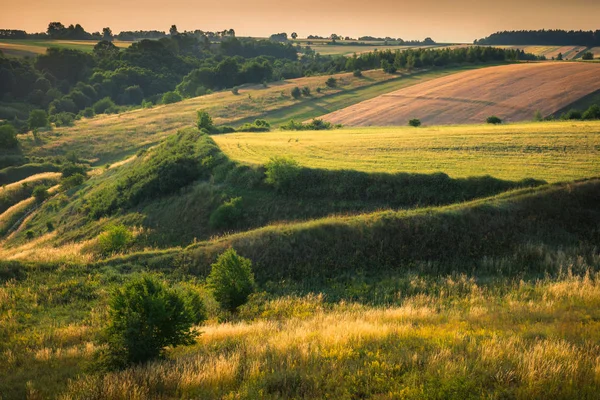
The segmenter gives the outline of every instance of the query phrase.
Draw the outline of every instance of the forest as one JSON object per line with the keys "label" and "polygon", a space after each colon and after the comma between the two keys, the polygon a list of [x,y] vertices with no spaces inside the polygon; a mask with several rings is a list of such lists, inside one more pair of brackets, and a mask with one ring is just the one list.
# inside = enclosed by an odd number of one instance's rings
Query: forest
{"label": "forest", "polygon": [[483,45],[531,45],[576,46],[584,46],[591,47],[600,46],[600,30],[592,31],[584,31],[547,30],[523,30],[519,31],[507,31],[497,32],[487,37],[474,41],[474,44]]}

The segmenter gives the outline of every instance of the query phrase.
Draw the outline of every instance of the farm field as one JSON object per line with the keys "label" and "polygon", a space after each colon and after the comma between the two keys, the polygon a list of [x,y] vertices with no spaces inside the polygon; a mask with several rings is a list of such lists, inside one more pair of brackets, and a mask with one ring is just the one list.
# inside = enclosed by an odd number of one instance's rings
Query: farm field
{"label": "farm field", "polygon": [[[0,38],[0,50],[7,55],[11,56],[24,57],[24,56],[33,57],[39,54],[44,54],[47,48],[51,47],[68,48],[86,52],[92,52],[93,48],[99,41],[93,40],[44,40],[16,39],[10,40],[6,39],[2,40]],[[113,41],[114,45],[121,48],[125,48],[130,46],[132,42]]]}
{"label": "farm field", "polygon": [[[462,68],[416,72],[409,74],[389,75],[380,70],[365,71],[362,77],[358,78],[349,73],[334,75],[338,79],[337,88],[327,88],[325,84],[327,77],[310,77],[270,83],[266,88],[261,85],[247,85],[240,88],[238,95],[225,91],[185,100],[174,104],[156,106],[150,109],[136,110],[116,115],[102,116],[80,120],[74,127],[58,128],[43,134],[44,144],[36,143],[31,136],[22,140],[23,145],[32,155],[45,156],[60,154],[72,150],[98,163],[118,161],[126,155],[131,155],[138,150],[152,145],[183,127],[194,125],[197,110],[205,110],[210,113],[217,124],[240,125],[258,118],[265,118],[275,127],[292,119],[301,120],[317,117],[394,90],[473,68]],[[306,87],[311,88],[311,97],[294,100],[290,94],[293,87]],[[321,87],[321,93],[316,92]]]}
{"label": "farm field", "polygon": [[406,125],[411,118],[418,118],[425,124],[433,125],[471,123],[480,123],[493,114],[505,121],[513,122],[531,120],[538,110],[543,116],[551,114],[587,95],[600,89],[600,82],[597,78],[600,71],[600,65],[593,63],[522,63],[512,65],[493,67],[477,71],[470,71],[434,80],[386,94],[378,97],[332,113],[323,117],[328,122],[350,126],[377,126]]}
{"label": "farm field", "polygon": [[214,140],[231,159],[261,165],[277,155],[291,157],[305,167],[331,169],[353,169],[361,171],[394,173],[399,172],[424,173],[444,172],[454,178],[485,175],[514,180],[529,178],[541,179],[552,182],[600,176],[600,122],[548,122],[513,124],[500,126],[478,125],[452,126],[376,128],[348,128],[326,132],[274,132],[257,134],[241,133],[213,136]]}

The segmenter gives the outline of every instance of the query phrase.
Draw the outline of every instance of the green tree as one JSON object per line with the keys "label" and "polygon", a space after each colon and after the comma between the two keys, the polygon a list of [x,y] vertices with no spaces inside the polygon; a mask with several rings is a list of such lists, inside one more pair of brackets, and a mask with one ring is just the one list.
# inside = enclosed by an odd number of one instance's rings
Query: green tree
{"label": "green tree", "polygon": [[41,185],[37,185],[33,190],[32,194],[38,203],[40,203],[47,199],[49,196],[48,190],[47,186]]}
{"label": "green tree", "polygon": [[32,110],[29,115],[28,122],[28,126],[31,130],[48,126],[48,118],[47,113],[43,110]]}
{"label": "green tree", "polygon": [[495,116],[491,116],[487,118],[486,121],[489,124],[493,124],[495,125],[500,124],[503,122],[499,117]]}
{"label": "green tree", "polygon": [[297,39],[298,35],[296,32],[293,32],[291,35],[292,39],[295,39],[293,40]]}
{"label": "green tree", "polygon": [[291,96],[295,99],[300,99],[301,97],[301,91],[299,87],[294,87],[291,91]]}
{"label": "green tree", "polygon": [[421,126],[421,121],[418,119],[411,119],[408,124],[413,127],[417,127]]}
{"label": "green tree", "polygon": [[202,322],[204,318],[203,310],[199,310],[201,302],[197,295],[185,294],[169,288],[155,278],[147,275],[128,283],[122,288],[115,291],[110,299],[108,314],[109,322],[104,332],[104,340],[108,346],[101,357],[101,364],[110,369],[121,369],[133,364],[143,363],[161,357],[166,346],[173,346],[188,345],[194,343],[194,333],[190,330],[193,324]]}
{"label": "green tree", "polygon": [[585,60],[592,60],[594,59],[594,55],[593,53],[588,51],[589,52],[585,52],[582,56],[582,59]]}
{"label": "green tree", "polygon": [[560,52],[557,56],[557,60],[560,61],[564,60],[563,59],[563,54],[561,53]]}
{"label": "green tree", "polygon": [[239,256],[233,248],[230,248],[220,255],[212,266],[211,272],[207,278],[207,284],[212,289],[214,297],[224,309],[233,312],[240,306],[247,302],[249,296],[254,290],[255,285],[253,273],[251,268],[252,264],[249,259]]}
{"label": "green tree", "polygon": [[200,111],[197,111],[197,125],[198,129],[203,130],[203,129],[210,133],[214,130],[213,120],[207,112],[202,110],[198,110]]}
{"label": "green tree", "polygon": [[337,79],[333,78],[335,77],[330,77],[326,82],[326,86],[333,88],[337,86]]}
{"label": "green tree", "polygon": [[600,119],[600,106],[596,104],[593,105],[592,105],[583,113],[582,118],[582,119],[587,120],[595,120]]}
{"label": "green tree", "polygon": [[16,129],[11,125],[6,124],[0,126],[0,149],[12,149],[17,147],[18,143],[17,136],[16,138],[17,133]]}
{"label": "green tree", "polygon": [[301,168],[297,162],[291,159],[280,157],[273,157],[266,165],[266,182],[275,187],[275,189],[281,192],[290,192],[293,188],[295,182],[300,174]]}
{"label": "green tree", "polygon": [[162,104],[170,104],[178,102],[182,100],[182,98],[180,94],[174,91],[171,91],[164,93],[162,97]]}

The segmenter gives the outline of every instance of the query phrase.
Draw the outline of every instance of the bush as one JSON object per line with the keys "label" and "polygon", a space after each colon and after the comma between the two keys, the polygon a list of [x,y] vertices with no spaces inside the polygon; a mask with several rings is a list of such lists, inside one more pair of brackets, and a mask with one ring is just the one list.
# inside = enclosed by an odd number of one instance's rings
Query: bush
{"label": "bush", "polygon": [[337,85],[337,79],[333,78],[335,77],[331,77],[326,81],[325,85],[331,88],[335,88]]}
{"label": "bush", "polygon": [[595,120],[600,119],[600,106],[596,104],[595,104],[591,106],[582,114],[582,119],[587,120]]}
{"label": "bush", "polygon": [[234,95],[239,95],[239,88],[237,87],[233,87],[235,88],[231,88],[233,89],[231,90]]}
{"label": "bush", "polygon": [[242,201],[242,197],[237,197],[225,202],[212,212],[209,219],[209,226],[214,229],[231,228],[237,225],[243,216]]}
{"label": "bush", "polygon": [[12,149],[17,147],[18,143],[17,136],[16,138],[17,133],[16,129],[11,125],[6,124],[0,126],[0,149]]}
{"label": "bush", "polygon": [[300,174],[301,168],[297,162],[289,158],[277,157],[273,157],[266,165],[266,182],[271,185],[281,192],[290,192],[294,186],[296,180]]}
{"label": "bush", "polygon": [[111,225],[106,228],[104,232],[99,235],[98,240],[100,251],[103,255],[110,255],[124,250],[133,242],[133,235],[124,225]]}
{"label": "bush", "polygon": [[211,288],[215,298],[222,308],[232,312],[236,312],[237,308],[247,302],[249,296],[254,290],[254,276],[251,269],[252,264],[250,260],[240,256],[237,253],[233,248],[230,248],[218,257],[216,262],[211,267],[211,271],[207,279],[207,284]]}
{"label": "bush", "polygon": [[287,124],[281,125],[279,129],[292,131],[311,130],[329,130],[335,128],[340,128],[342,125],[333,125],[329,122],[318,119],[314,119],[309,123],[304,124],[293,121],[295,120],[290,120]]}
{"label": "bush", "polygon": [[62,188],[66,190],[72,189],[73,188],[79,186],[85,182],[86,177],[80,173],[76,173],[66,178],[62,179],[61,184]]}
{"label": "bush", "polygon": [[585,60],[592,60],[594,59],[594,55],[593,53],[588,51],[589,52],[585,52],[582,56],[582,59]]}
{"label": "bush", "polygon": [[544,119],[544,118],[540,110],[538,110],[534,113],[534,117],[533,120],[537,122],[543,121]]}
{"label": "bush", "polygon": [[42,110],[32,110],[29,115],[28,122],[28,126],[31,130],[48,126],[48,117],[46,111]]}
{"label": "bush", "polygon": [[491,116],[487,118],[486,121],[489,124],[495,124],[493,125],[501,124],[502,122],[502,121],[499,117],[495,116]]}
{"label": "bush", "polygon": [[295,99],[300,99],[301,97],[301,91],[299,87],[294,87],[291,91],[291,96]]}
{"label": "bush", "polygon": [[178,102],[179,102],[183,99],[179,93],[172,91],[163,94],[161,102],[163,103],[161,104],[170,104]]}
{"label": "bush", "polygon": [[353,76],[356,77],[362,77],[363,75],[361,70],[360,69],[356,69],[355,71],[354,69]]}
{"label": "bush", "polygon": [[47,186],[41,185],[37,185],[33,190],[32,194],[38,203],[40,203],[47,199],[49,197],[48,188]]}
{"label": "bush", "polygon": [[582,119],[582,114],[579,110],[573,109],[571,109],[566,113],[562,115],[561,114],[561,119],[566,120],[578,120]]}
{"label": "bush", "polygon": [[83,117],[87,118],[91,118],[95,116],[94,110],[92,107],[88,107],[81,111],[80,110],[80,115]]}
{"label": "bush", "polygon": [[75,114],[67,112],[59,112],[61,113],[56,114],[51,117],[51,121],[57,126],[55,127],[71,126],[74,124],[75,116]]}
{"label": "bush", "polygon": [[106,97],[100,100],[99,100],[95,103],[94,103],[92,107],[95,114],[106,114],[115,112],[117,108],[115,104],[110,97]]}
{"label": "bush", "polygon": [[104,332],[104,340],[108,347],[101,355],[100,361],[102,366],[108,369],[121,369],[133,364],[143,363],[161,357],[166,347],[171,346],[188,345],[194,343],[194,334],[191,330],[192,324],[202,322],[204,318],[203,306],[199,309],[201,302],[198,296],[189,293],[186,295],[167,287],[156,279],[148,276],[144,276],[129,283],[114,292],[109,303],[109,323]]}
{"label": "bush", "polygon": [[213,131],[214,127],[212,119],[209,114],[205,111],[200,110],[198,111],[197,112],[197,126],[199,130],[205,130],[209,133]]}
{"label": "bush", "polygon": [[421,121],[418,119],[411,119],[410,121],[409,119],[408,125],[413,127],[417,127],[421,126]]}
{"label": "bush", "polygon": [[129,104],[138,105],[142,103],[144,96],[143,90],[137,85],[131,86],[126,88],[123,94],[122,99],[123,104]]}
{"label": "bush", "polygon": [[311,91],[309,87],[305,86],[306,87],[303,87],[301,91],[303,96],[307,97],[311,95]]}
{"label": "bush", "polygon": [[239,132],[265,132],[270,131],[271,127],[269,123],[265,120],[257,119],[252,124],[248,123],[245,124],[240,127],[235,131]]}
{"label": "bush", "polygon": [[86,176],[87,174],[86,170],[87,170],[86,166],[81,164],[75,164],[77,163],[71,161],[63,165],[61,169],[62,176],[63,178],[67,178],[74,175],[79,174]]}

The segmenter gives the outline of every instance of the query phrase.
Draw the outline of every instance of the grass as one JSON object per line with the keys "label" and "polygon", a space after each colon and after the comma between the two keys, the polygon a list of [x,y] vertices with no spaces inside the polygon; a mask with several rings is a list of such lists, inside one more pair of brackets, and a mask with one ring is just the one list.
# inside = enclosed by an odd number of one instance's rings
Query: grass
{"label": "grass", "polygon": [[600,176],[600,122],[564,122],[524,123],[495,126],[478,125],[426,127],[347,128],[324,132],[275,132],[256,134],[237,133],[212,137],[231,159],[252,164],[263,164],[274,156],[284,156],[292,158],[305,167],[337,170],[352,169],[368,172],[395,172],[426,173],[443,172],[454,178],[487,175],[502,179],[516,180],[532,178],[553,182]]}
{"label": "grass", "polygon": [[[338,87],[332,89],[325,86],[326,77],[311,77],[271,83],[265,88],[259,85],[241,87],[237,96],[227,91],[185,100],[174,104],[156,106],[152,109],[136,110],[116,115],[104,116],[78,121],[74,127],[57,128],[52,131],[41,133],[41,145],[30,134],[21,140],[24,151],[33,156],[48,157],[74,150],[83,157],[93,159],[97,165],[119,161],[143,148],[150,147],[180,129],[194,125],[197,110],[204,109],[210,113],[216,124],[240,125],[258,118],[265,118],[275,126],[294,118],[303,120],[319,116],[377,96],[383,93],[470,68],[459,68],[421,72],[409,75],[389,75],[380,70],[365,71],[362,78],[353,77],[352,73],[337,74]],[[295,86],[311,88],[311,96],[298,101],[291,97],[290,92]],[[317,87],[323,88],[322,93],[317,93]]]}

